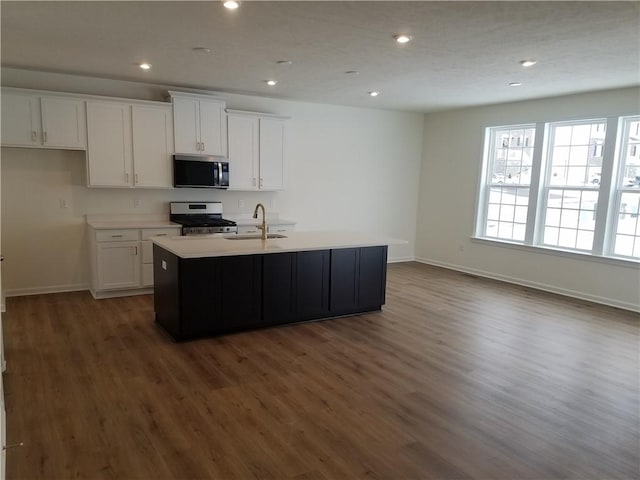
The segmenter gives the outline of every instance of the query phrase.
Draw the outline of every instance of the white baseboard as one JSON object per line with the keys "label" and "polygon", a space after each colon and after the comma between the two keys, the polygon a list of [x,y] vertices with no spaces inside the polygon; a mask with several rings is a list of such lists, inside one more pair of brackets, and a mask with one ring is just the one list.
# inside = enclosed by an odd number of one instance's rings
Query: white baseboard
{"label": "white baseboard", "polygon": [[640,305],[600,296],[594,295],[541,283],[535,282],[520,278],[503,275],[458,265],[441,262],[426,258],[416,257],[415,261],[421,263],[435,266],[483,277],[532,288],[561,295],[619,308],[636,312],[640,312]]}
{"label": "white baseboard", "polygon": [[59,293],[88,290],[90,285],[82,283],[84,284],[74,284],[60,285],[41,287],[35,287],[12,289],[4,290],[3,293],[5,297],[11,297],[33,295],[42,294]]}
{"label": "white baseboard", "polygon": [[413,261],[416,259],[413,257],[395,257],[391,258],[388,258],[387,263],[397,263]]}
{"label": "white baseboard", "polygon": [[120,297],[142,295],[155,293],[153,287],[149,287],[147,288],[143,288],[122,290],[104,291],[96,292],[90,289],[89,290],[94,299],[103,299]]}

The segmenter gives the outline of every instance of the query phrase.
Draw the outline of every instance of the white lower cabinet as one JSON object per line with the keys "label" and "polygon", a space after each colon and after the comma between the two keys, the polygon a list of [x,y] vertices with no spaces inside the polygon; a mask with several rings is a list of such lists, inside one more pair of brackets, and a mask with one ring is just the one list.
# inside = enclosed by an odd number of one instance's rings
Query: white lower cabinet
{"label": "white lower cabinet", "polygon": [[173,236],[181,234],[178,226],[174,228],[98,230],[92,228],[90,235],[91,275],[91,292],[95,298],[111,297],[116,296],[149,293],[149,288],[153,286],[153,246],[150,238],[154,236]]}
{"label": "white lower cabinet", "polygon": [[99,242],[97,248],[98,276],[98,290],[105,290],[135,288],[140,286],[140,277],[139,242],[116,242]]}

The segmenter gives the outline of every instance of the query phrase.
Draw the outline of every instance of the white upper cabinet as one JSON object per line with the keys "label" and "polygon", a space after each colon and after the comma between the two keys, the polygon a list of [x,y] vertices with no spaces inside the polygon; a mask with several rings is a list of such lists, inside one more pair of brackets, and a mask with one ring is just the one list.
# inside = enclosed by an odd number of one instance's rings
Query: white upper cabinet
{"label": "white upper cabinet", "polygon": [[178,92],[170,92],[172,98],[174,127],[175,153],[188,154],[227,156],[227,137],[225,111],[225,102],[205,95],[182,94]]}
{"label": "white upper cabinet", "polygon": [[68,149],[86,149],[86,142],[84,99],[68,96],[42,95],[28,91],[12,90],[2,90],[2,146]]}
{"label": "white upper cabinet", "polygon": [[284,126],[285,124],[283,119],[269,118],[260,118],[260,133],[259,137],[260,149],[260,188],[266,190],[281,190],[284,186]]}
{"label": "white upper cabinet", "polygon": [[89,186],[115,187],[127,187],[132,185],[132,149],[130,104],[118,102],[87,101],[87,131],[88,143],[87,147],[88,179]]}
{"label": "white upper cabinet", "polygon": [[250,112],[228,110],[228,146],[229,152],[230,190],[282,190],[284,186],[284,161],[285,127],[286,118]]}
{"label": "white upper cabinet", "polygon": [[41,145],[40,141],[41,137],[41,130],[39,108],[39,97],[34,95],[30,95],[7,93],[3,92],[1,101],[2,123],[2,145],[23,146],[37,147]]}
{"label": "white upper cabinet", "polygon": [[230,189],[243,190],[258,190],[259,163],[259,146],[258,142],[259,118],[242,114],[237,114],[230,112],[228,115],[228,143],[230,171]]}
{"label": "white upper cabinet", "polygon": [[171,104],[113,102],[90,99],[87,103],[87,119],[88,141],[87,153],[88,175],[88,185],[94,187],[118,187],[169,188],[173,187],[172,174],[173,129]]}
{"label": "white upper cabinet", "polygon": [[42,96],[40,99],[41,107],[42,129],[43,142],[44,146],[54,148],[73,148],[82,149],[86,148],[84,100],[61,97],[56,97]]}
{"label": "white upper cabinet", "polygon": [[173,118],[171,106],[132,105],[132,113],[134,186],[139,187],[162,188],[169,188],[173,186],[172,172],[173,136]]}

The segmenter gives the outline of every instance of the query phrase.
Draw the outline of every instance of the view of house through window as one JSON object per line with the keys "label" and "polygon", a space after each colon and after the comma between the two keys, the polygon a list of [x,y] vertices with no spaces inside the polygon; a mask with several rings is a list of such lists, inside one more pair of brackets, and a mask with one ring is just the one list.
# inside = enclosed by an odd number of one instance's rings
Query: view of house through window
{"label": "view of house through window", "polygon": [[616,205],[617,220],[614,244],[614,254],[619,255],[640,258],[640,223],[639,219],[640,207],[640,118],[629,118],[623,124],[623,144],[621,151],[620,173],[616,187]]}
{"label": "view of house through window", "polygon": [[[485,180],[480,187],[476,233],[478,237],[516,243],[640,260],[640,116],[617,119],[612,132],[618,132],[617,139],[606,135],[612,127],[603,119],[496,127],[487,128],[483,172]],[[618,143],[615,148],[607,148],[605,142]],[[603,179],[603,172],[611,172],[611,178]],[[543,142],[536,143],[535,139],[546,135]]]}
{"label": "view of house through window", "polygon": [[487,220],[484,233],[488,237],[493,237],[510,240],[524,241],[525,235],[532,163],[533,147],[535,136],[535,126],[530,125],[494,130],[490,144],[490,168],[488,208],[486,215]]}
{"label": "view of house through window", "polygon": [[544,183],[546,204],[542,244],[589,251],[593,246],[597,206],[602,167],[602,147],[605,139],[606,123],[600,121],[594,123],[552,124],[550,131],[550,144],[548,152],[549,179]]}

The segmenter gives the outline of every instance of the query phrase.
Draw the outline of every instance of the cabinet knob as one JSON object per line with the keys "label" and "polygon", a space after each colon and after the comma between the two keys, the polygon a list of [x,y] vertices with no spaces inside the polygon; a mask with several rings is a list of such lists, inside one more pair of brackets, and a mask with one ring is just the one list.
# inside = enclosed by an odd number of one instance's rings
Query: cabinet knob
{"label": "cabinet knob", "polygon": [[134,183],[137,184],[138,184],[139,180],[138,182],[138,176],[137,172],[134,176]]}

